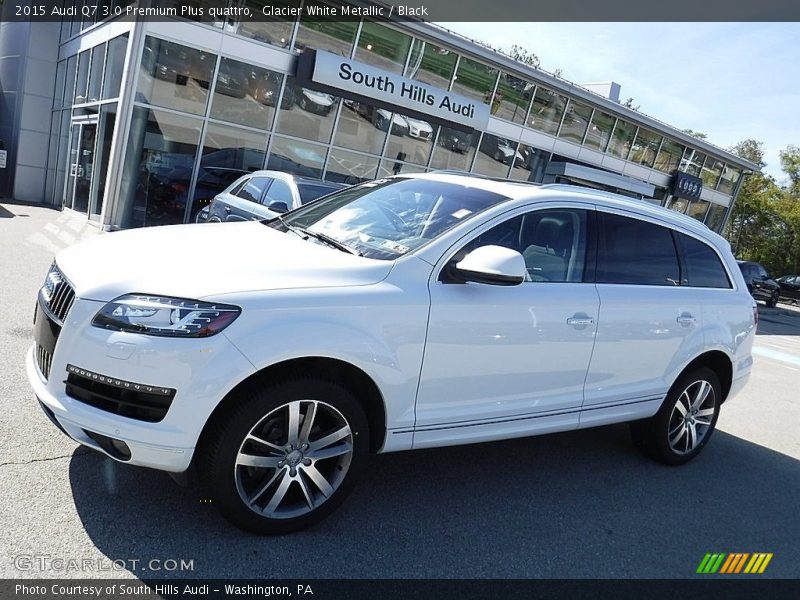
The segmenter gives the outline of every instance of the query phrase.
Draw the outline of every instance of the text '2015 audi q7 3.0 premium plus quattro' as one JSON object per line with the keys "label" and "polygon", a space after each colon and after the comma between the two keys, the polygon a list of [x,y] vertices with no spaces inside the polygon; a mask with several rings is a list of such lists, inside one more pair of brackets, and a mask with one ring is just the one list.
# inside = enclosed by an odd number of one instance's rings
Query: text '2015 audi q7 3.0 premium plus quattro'
{"label": "text '2015 audi q7 3.0 premium plus quattro'", "polygon": [[[216,225],[177,225],[106,234],[58,253],[39,294],[35,320],[35,342],[27,357],[27,375],[45,413],[66,435],[119,461],[179,473],[195,468],[214,505],[235,525],[259,533],[281,533],[305,527],[332,512],[352,487],[371,453],[491,441],[630,421],[634,444],[657,461],[675,466],[696,457],[710,439],[722,404],[743,387],[751,370],[757,310],[726,241],[691,218],[639,201],[568,186],[535,186],[441,173],[386,178],[357,185],[271,220]],[[200,261],[163,261],[177,248]]]}

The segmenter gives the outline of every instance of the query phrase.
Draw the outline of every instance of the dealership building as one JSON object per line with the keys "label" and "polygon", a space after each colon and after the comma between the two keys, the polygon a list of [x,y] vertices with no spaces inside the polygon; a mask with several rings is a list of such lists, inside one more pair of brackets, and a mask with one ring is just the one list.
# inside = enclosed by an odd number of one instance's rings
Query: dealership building
{"label": "dealership building", "polygon": [[[107,230],[191,221],[202,206],[244,172],[267,168],[349,184],[394,174],[444,170],[466,171],[485,176],[542,183],[566,182],[640,198],[687,214],[720,232],[746,174],[759,166],[617,102],[618,86],[578,86],[429,23],[310,17],[301,0],[276,2],[244,0],[233,4],[260,13],[265,6],[286,6],[281,20],[188,18],[131,19],[120,17],[102,18],[104,13],[127,12],[126,2],[101,2],[93,15],[56,22],[0,22],[0,151],[5,150],[5,167],[0,160],[0,195],[74,210]],[[182,7],[192,3],[162,2],[161,7]]]}

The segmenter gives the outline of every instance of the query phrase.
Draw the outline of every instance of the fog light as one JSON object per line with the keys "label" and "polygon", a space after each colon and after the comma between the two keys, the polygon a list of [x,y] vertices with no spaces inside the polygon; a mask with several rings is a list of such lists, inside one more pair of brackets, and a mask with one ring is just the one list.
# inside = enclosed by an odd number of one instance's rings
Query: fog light
{"label": "fog light", "polygon": [[131,457],[131,452],[129,448],[126,443],[121,440],[111,438],[111,445],[117,452],[120,458],[124,460],[129,460]]}

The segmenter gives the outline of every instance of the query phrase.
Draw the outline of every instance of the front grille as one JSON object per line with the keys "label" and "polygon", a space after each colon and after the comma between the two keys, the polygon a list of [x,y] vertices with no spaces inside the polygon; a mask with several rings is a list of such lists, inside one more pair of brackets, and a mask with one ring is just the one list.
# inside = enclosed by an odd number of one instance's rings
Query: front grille
{"label": "front grille", "polygon": [[49,379],[50,370],[52,365],[52,356],[50,352],[40,345],[37,344],[36,353],[36,364],[45,379]]}
{"label": "front grille", "polygon": [[75,299],[75,294],[72,286],[54,262],[51,266],[44,283],[40,291],[40,300],[43,307],[58,324],[62,325]]}
{"label": "front grille", "polygon": [[110,377],[71,365],[67,365],[66,394],[76,400],[102,410],[133,419],[150,422],[159,422],[165,417],[176,393],[175,389],[132,382]]}

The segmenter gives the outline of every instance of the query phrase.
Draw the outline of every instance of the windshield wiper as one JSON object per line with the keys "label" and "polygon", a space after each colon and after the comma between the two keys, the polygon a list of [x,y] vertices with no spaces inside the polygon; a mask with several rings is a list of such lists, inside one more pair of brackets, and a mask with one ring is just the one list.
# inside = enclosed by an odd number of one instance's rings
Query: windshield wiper
{"label": "windshield wiper", "polygon": [[305,239],[312,237],[328,245],[344,252],[358,256],[363,256],[361,252],[349,246],[334,238],[323,233],[315,232],[309,230],[298,226],[291,225],[284,220],[282,216],[279,216],[274,219],[279,221],[287,230],[299,235]]}
{"label": "windshield wiper", "polygon": [[292,228],[308,236],[312,237],[323,242],[330,246],[345,252],[358,256],[362,256],[362,253],[334,238],[323,233],[315,232],[305,229],[297,227]]}

